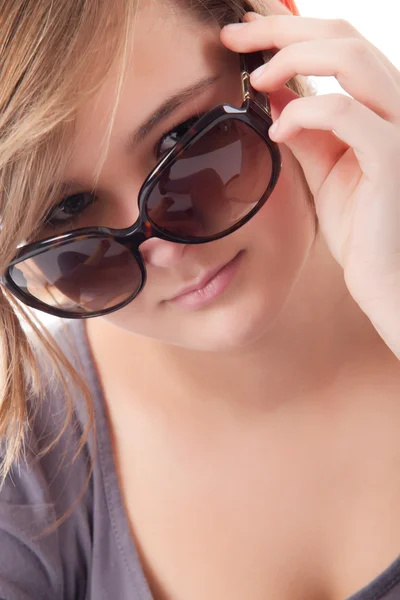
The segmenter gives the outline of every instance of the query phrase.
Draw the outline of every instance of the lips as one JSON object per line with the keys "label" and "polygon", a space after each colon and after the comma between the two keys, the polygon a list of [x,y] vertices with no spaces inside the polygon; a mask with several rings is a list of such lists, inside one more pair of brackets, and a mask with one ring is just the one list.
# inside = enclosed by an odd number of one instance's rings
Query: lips
{"label": "lips", "polygon": [[236,259],[238,255],[236,255],[232,260],[227,262],[222,265],[207,272],[197,280],[194,284],[190,285],[183,289],[175,296],[169,299],[169,301],[173,301],[192,292],[198,291],[202,289],[223,269]]}
{"label": "lips", "polygon": [[216,268],[210,270],[205,273],[193,284],[182,289],[179,294],[166,301],[183,309],[197,309],[207,305],[214,300],[224,292],[233,280],[244,255],[244,251],[240,251],[232,260]]}

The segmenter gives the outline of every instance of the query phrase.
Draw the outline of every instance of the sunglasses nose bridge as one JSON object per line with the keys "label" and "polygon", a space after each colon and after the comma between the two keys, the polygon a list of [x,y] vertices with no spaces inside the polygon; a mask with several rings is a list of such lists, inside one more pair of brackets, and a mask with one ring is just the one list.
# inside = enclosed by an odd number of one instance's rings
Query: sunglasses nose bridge
{"label": "sunglasses nose bridge", "polygon": [[154,237],[159,237],[157,232],[154,229],[151,223],[148,220],[139,222],[137,226],[131,231],[127,234],[117,240],[132,251],[135,254],[139,252],[139,248],[145,241]]}

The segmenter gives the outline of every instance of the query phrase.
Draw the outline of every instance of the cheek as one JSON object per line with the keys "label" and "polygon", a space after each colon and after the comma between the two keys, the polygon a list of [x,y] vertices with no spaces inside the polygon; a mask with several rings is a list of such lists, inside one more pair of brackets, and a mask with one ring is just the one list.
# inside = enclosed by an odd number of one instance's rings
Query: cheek
{"label": "cheek", "polygon": [[152,311],[151,307],[146,304],[146,287],[133,301],[123,308],[102,318],[106,321],[124,329],[128,329],[140,334],[148,330],[151,326],[152,318],[151,320]]}
{"label": "cheek", "polygon": [[283,165],[281,175],[275,190],[261,210],[249,224],[249,233],[251,237],[251,244],[265,251],[273,260],[275,264],[296,261],[296,256],[300,261],[304,253],[309,247],[315,237],[316,229],[315,212],[312,203],[309,199],[309,191],[300,167],[289,150],[281,147]]}
{"label": "cheek", "polygon": [[124,330],[138,335],[156,339],[164,339],[165,335],[170,325],[169,320],[166,320],[165,311],[160,310],[160,306],[154,299],[148,289],[145,288],[133,301],[123,308],[115,312],[100,318],[111,324]]}

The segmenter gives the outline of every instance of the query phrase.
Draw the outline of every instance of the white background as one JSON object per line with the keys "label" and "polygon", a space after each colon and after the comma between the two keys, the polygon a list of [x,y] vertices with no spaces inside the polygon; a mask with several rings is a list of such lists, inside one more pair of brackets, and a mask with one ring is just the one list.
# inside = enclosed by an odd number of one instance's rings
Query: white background
{"label": "white background", "polygon": [[[396,0],[297,0],[296,3],[301,15],[320,18],[344,18],[359,30],[361,34],[369,40],[377,47],[400,69],[400,3]],[[312,79],[317,86],[319,93],[344,92],[334,77],[317,77]]]}

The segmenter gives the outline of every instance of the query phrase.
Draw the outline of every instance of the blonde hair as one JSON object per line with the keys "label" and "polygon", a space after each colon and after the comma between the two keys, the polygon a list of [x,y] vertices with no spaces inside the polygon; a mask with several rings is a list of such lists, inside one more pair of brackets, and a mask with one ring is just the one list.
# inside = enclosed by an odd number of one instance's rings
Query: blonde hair
{"label": "blonde hair", "polygon": [[[115,61],[120,61],[120,80],[116,90],[115,109],[123,78],[137,10],[137,0],[115,0],[110,8],[109,0],[0,0],[0,210],[1,218],[0,241],[0,272],[4,271],[14,256],[17,245],[32,238],[59,190],[58,186],[68,157],[69,139],[75,116],[80,104],[95,94]],[[39,345],[50,360],[65,390],[67,402],[67,415],[63,429],[45,451],[54,445],[67,427],[73,412],[71,384],[84,396],[90,418],[80,444],[81,449],[93,424],[93,408],[89,390],[84,378],[67,359],[46,328],[31,309],[22,306],[6,289],[0,286],[0,320],[2,380],[0,395],[0,439],[4,445],[3,460],[0,466],[0,487],[13,464],[20,458],[30,417],[27,409],[28,399],[42,400],[41,374],[35,345]],[[180,9],[191,11],[202,21],[217,21],[220,26],[239,19],[249,9],[268,14],[266,2],[250,5],[240,0],[174,0]],[[309,93],[303,79],[297,77],[287,85],[301,96]],[[105,142],[103,157],[108,149]],[[109,134],[113,120],[111,114]]]}

